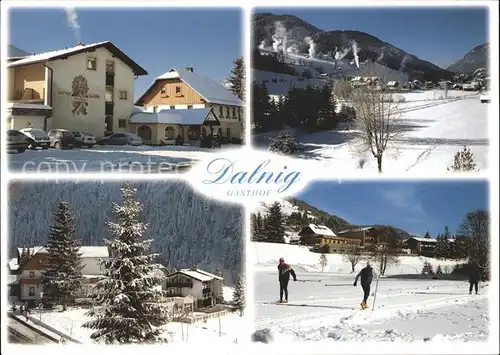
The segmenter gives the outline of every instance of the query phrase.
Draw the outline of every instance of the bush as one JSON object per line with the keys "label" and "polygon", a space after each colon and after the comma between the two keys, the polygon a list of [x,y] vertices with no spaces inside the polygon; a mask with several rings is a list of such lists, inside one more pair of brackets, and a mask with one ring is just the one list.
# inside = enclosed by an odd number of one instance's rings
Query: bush
{"label": "bush", "polygon": [[459,172],[464,172],[477,171],[473,153],[465,145],[463,150],[456,153],[454,157],[454,162],[449,168],[448,166],[448,171]]}
{"label": "bush", "polygon": [[434,275],[434,271],[431,263],[429,262],[425,262],[423,266],[421,274],[422,273],[423,275],[427,274],[430,275]]}
{"label": "bush", "polygon": [[288,133],[286,134],[277,136],[277,137],[272,139],[269,148],[270,151],[277,153],[286,155],[290,155],[297,152],[298,148],[297,144],[293,135]]}
{"label": "bush", "polygon": [[436,274],[442,274],[443,272],[440,265],[439,264],[436,270]]}
{"label": "bush", "polygon": [[354,107],[346,105],[342,105],[341,109],[338,115],[341,122],[351,122],[355,121],[356,117],[356,112],[354,108]]}
{"label": "bush", "polygon": [[233,137],[230,142],[232,143],[230,144],[236,144],[240,145],[243,144],[243,140],[242,139]]}

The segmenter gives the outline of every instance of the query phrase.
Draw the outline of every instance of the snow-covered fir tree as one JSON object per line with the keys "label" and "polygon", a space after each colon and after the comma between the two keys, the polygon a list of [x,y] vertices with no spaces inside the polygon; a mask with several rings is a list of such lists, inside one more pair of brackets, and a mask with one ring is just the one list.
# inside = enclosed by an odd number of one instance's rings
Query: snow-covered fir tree
{"label": "snow-covered fir tree", "polygon": [[143,240],[143,235],[147,229],[147,225],[141,221],[140,215],[142,210],[142,205],[136,198],[136,189],[125,183],[121,190],[124,204],[113,203],[112,208],[117,221],[108,221],[107,225],[110,233],[114,238],[105,242],[110,251],[111,258],[104,263],[103,279],[98,282],[96,286],[98,296],[96,302],[98,306],[87,314],[94,319],[87,322],[82,326],[96,331],[90,336],[94,341],[109,344],[154,343],[167,342],[162,336],[163,331],[161,327],[170,321],[162,300],[164,293],[159,286],[165,278],[154,261],[158,254],[147,254],[153,240]]}
{"label": "snow-covered fir tree", "polygon": [[280,203],[277,201],[270,206],[269,205],[268,212],[266,219],[265,227],[266,233],[266,242],[277,243],[284,243],[285,229],[285,217],[283,214]]}
{"label": "snow-covered fir tree", "polygon": [[246,280],[244,274],[240,274],[236,282],[235,287],[233,293],[233,302],[234,304],[240,312],[240,315],[243,316],[244,311],[246,303],[245,293],[246,291]]}
{"label": "snow-covered fir tree", "polygon": [[[47,261],[47,265],[42,276],[42,282],[44,286],[44,297],[57,304],[62,304],[65,311],[67,305],[74,301],[77,296],[77,292],[81,289],[82,281],[82,276],[81,255],[79,251],[79,243],[75,238],[75,217],[67,202],[63,201],[59,201],[53,214],[54,220],[49,233],[47,243],[45,247],[48,254]],[[24,257],[30,257],[28,252]]]}

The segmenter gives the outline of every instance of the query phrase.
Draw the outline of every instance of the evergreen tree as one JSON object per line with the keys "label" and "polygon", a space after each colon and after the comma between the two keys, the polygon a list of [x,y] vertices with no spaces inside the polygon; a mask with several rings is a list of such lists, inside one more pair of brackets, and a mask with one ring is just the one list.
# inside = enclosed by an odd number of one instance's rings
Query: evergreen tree
{"label": "evergreen tree", "polygon": [[240,312],[240,315],[243,316],[244,311],[246,304],[245,291],[246,293],[246,282],[244,274],[240,274],[236,282],[233,294],[233,302],[234,304]]}
{"label": "evergreen tree", "polygon": [[436,274],[442,274],[443,272],[441,266],[442,265],[438,265],[437,269],[436,270]]}
{"label": "evergreen tree", "polygon": [[47,243],[45,247],[48,254],[46,268],[42,276],[42,282],[44,286],[44,297],[55,303],[63,305],[64,310],[77,296],[77,292],[81,289],[82,283],[82,269],[78,242],[75,238],[75,217],[67,202],[59,201],[53,215],[54,219],[53,225],[50,229]]}
{"label": "evergreen tree", "polygon": [[282,212],[280,203],[276,200],[268,209],[268,213],[266,217],[266,241],[273,243],[284,243],[285,229],[285,218]]}
{"label": "evergreen tree", "polygon": [[455,155],[453,164],[449,167],[448,166],[448,171],[457,172],[466,172],[477,171],[475,160],[473,154],[468,147],[464,147],[462,151],[458,151]]}
{"label": "evergreen tree", "polygon": [[239,57],[233,61],[234,66],[232,70],[232,75],[229,79],[231,86],[231,90],[239,99],[243,101],[245,96],[245,68],[244,64],[243,57]]}
{"label": "evergreen tree", "polygon": [[[218,300],[218,302],[223,303],[224,301],[224,296],[223,287],[220,287],[220,288],[216,297]],[[216,268],[214,272],[215,275],[224,278],[223,273],[221,268]]]}
{"label": "evergreen tree", "polygon": [[429,232],[427,231],[424,236],[425,239],[431,239],[431,236]]}
{"label": "evergreen tree", "polygon": [[141,221],[140,216],[142,206],[140,202],[136,200],[136,190],[126,183],[121,189],[123,204],[112,203],[112,209],[116,217],[116,222],[108,221],[107,226],[113,239],[104,241],[110,250],[111,258],[104,263],[103,279],[97,283],[96,288],[98,292],[97,302],[98,306],[87,314],[95,319],[85,323],[83,327],[94,329],[91,339],[108,344],[152,343],[165,342],[161,335],[164,330],[160,328],[170,320],[162,302],[164,292],[158,289],[164,279],[162,272],[158,269],[158,265],[152,263],[159,254],[146,254],[153,240],[143,240],[143,235],[147,228],[146,224]]}

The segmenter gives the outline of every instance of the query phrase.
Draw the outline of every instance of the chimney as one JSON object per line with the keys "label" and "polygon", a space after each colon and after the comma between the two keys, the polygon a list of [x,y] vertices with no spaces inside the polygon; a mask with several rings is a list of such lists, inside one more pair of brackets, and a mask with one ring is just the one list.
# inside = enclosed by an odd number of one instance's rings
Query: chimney
{"label": "chimney", "polygon": [[193,72],[194,71],[193,67],[185,67],[185,70],[188,72]]}
{"label": "chimney", "polygon": [[84,43],[80,41],[78,43],[77,41],[77,46],[84,46]]}

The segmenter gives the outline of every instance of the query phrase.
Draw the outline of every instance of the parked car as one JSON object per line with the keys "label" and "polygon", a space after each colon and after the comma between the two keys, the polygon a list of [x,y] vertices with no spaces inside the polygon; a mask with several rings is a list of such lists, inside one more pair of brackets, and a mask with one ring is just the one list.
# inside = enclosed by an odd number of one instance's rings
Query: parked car
{"label": "parked car", "polygon": [[37,149],[35,148],[40,147],[45,150],[49,148],[51,142],[50,138],[44,130],[35,128],[25,128],[20,130],[20,132],[24,133],[28,138],[29,144],[28,148],[33,149]]}
{"label": "parked car", "polygon": [[30,138],[24,134],[24,133],[17,130],[7,130],[7,149],[10,150],[16,150],[20,153],[25,152],[25,151],[28,147],[30,143]]}
{"label": "parked car", "polygon": [[123,132],[125,133],[115,133],[107,137],[105,137],[98,141],[98,144],[103,145],[123,145],[127,146],[128,145],[139,146],[143,144],[143,139],[133,133]]}
{"label": "parked car", "polygon": [[483,103],[490,103],[490,93],[488,92],[483,92],[480,96],[480,102]]}
{"label": "parked car", "polygon": [[97,142],[95,137],[87,132],[81,131],[74,131],[72,132],[75,138],[75,146],[80,147],[87,146],[88,148],[92,148]]}
{"label": "parked car", "polygon": [[54,129],[49,131],[50,142],[50,146],[56,149],[66,148],[73,149],[75,145],[75,139],[71,131],[66,130],[62,129]]}

